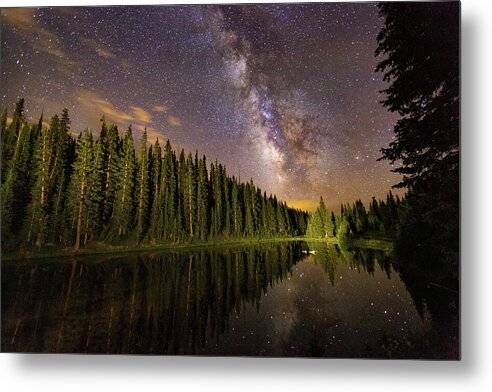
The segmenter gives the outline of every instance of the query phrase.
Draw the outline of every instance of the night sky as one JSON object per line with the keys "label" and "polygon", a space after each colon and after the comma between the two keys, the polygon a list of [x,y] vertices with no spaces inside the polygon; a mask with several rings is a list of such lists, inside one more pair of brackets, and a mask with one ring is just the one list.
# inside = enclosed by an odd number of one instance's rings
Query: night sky
{"label": "night sky", "polygon": [[110,122],[115,122],[123,131],[132,123],[135,139],[146,126],[151,141],[169,139],[176,147],[206,155],[209,161],[216,159],[227,166],[228,173],[254,182],[269,193],[274,193],[294,206],[309,209],[323,196],[327,205],[338,209],[340,202],[351,202],[360,197],[366,203],[372,196],[383,197],[398,179],[387,162],[377,162],[379,150],[390,142],[396,117],[381,106],[382,75],[374,73],[376,36],[382,25],[375,3],[329,3],[325,4],[285,4],[234,6],[150,6],[83,8],[2,9],[1,105],[12,110],[17,97],[25,97],[29,119],[37,119],[42,110],[47,117],[67,107],[71,115],[73,132],[78,132],[89,126],[97,134],[102,114]]}

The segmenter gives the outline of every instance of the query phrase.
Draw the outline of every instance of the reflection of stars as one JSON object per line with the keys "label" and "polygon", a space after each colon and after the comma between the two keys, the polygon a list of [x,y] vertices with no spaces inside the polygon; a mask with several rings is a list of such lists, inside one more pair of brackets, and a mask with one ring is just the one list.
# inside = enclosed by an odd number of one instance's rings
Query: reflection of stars
{"label": "reflection of stars", "polygon": [[[369,267],[376,260],[367,255],[359,259],[348,253],[339,258],[325,255],[327,249],[319,248],[315,256],[301,260],[287,277],[271,287],[262,295],[260,303],[248,303],[240,312],[236,312],[229,331],[222,334],[219,343],[214,343],[214,353],[260,353],[268,345],[269,354],[286,355],[286,348],[289,354],[302,353],[313,344],[311,332],[316,331],[316,345],[325,353],[335,357],[337,353],[355,353],[359,355],[370,347],[376,349],[380,346],[380,337],[400,331],[416,336],[424,334],[428,327],[428,320],[421,319],[415,308],[411,297],[397,274],[392,273],[388,276],[383,269]],[[332,284],[330,276],[332,270],[336,274],[336,278]],[[287,348],[285,342],[289,342]]]}

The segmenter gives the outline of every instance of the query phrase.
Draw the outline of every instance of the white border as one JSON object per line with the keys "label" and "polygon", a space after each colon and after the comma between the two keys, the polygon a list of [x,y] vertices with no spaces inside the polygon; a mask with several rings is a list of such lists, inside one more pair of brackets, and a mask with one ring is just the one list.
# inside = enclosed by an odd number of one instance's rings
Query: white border
{"label": "white border", "polygon": [[[491,90],[492,61],[492,8],[490,0],[462,0],[462,254],[462,362],[284,359],[167,357],[60,355],[40,355],[0,354],[0,381],[4,391],[21,391],[38,392],[59,390],[94,391],[141,391],[160,390],[201,391],[298,391],[361,390],[366,391],[479,391],[492,390],[492,334],[491,299],[492,260],[490,248],[492,229],[492,164]],[[1,6],[159,4],[174,4],[166,0],[98,1],[65,0],[55,1],[2,0]],[[221,1],[180,1],[174,3],[216,3]]]}

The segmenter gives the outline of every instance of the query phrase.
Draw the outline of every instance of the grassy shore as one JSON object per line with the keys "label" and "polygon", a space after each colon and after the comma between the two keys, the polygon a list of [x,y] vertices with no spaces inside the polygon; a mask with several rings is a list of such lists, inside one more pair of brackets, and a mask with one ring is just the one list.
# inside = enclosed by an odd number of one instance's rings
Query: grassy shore
{"label": "grassy shore", "polygon": [[[197,250],[207,248],[224,248],[234,246],[243,246],[271,243],[276,243],[297,241],[316,242],[330,244],[340,244],[336,238],[331,238],[323,239],[298,236],[298,237],[253,238],[220,239],[202,242],[163,243],[157,244],[146,243],[140,244],[110,244],[99,242],[94,242],[84,248],[77,250],[70,248],[52,248],[48,247],[38,250],[20,250],[16,252],[8,252],[2,254],[2,261],[6,261],[26,259],[66,257],[125,253],[133,253],[163,251],[176,250]],[[376,239],[350,239],[343,241],[343,246],[375,249],[387,251],[392,251],[392,242],[388,240]]]}
{"label": "grassy shore", "polygon": [[351,239],[347,238],[342,241],[339,240],[335,237],[325,239],[323,238],[319,238],[297,237],[297,239],[301,239],[307,242],[320,242],[330,244],[336,244],[341,245],[345,247],[352,248],[361,248],[368,249],[381,250],[387,252],[393,252],[393,243],[391,239],[383,238],[385,239],[363,238],[355,238]]}
{"label": "grassy shore", "polygon": [[376,239],[360,238],[358,239],[352,239],[345,241],[349,246],[354,247],[369,249],[382,250],[386,252],[393,252],[393,242],[389,239]]}
{"label": "grassy shore", "polygon": [[22,250],[15,252],[7,252],[2,254],[2,260],[11,260],[41,258],[82,256],[89,255],[148,252],[178,250],[193,250],[214,247],[214,248],[245,245],[251,245],[267,243],[297,241],[302,240],[302,237],[279,237],[277,238],[247,238],[223,239],[204,241],[153,244],[149,243],[136,244],[132,243],[118,244],[111,244],[99,242],[94,242],[78,250],[71,248],[54,248],[47,247],[37,250]]}

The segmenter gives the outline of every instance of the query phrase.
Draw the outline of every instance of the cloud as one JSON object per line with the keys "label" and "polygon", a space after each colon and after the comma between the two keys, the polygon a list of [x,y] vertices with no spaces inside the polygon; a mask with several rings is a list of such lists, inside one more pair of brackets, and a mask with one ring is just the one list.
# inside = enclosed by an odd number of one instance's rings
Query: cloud
{"label": "cloud", "polygon": [[87,109],[97,114],[100,113],[104,114],[110,120],[120,124],[129,122],[135,119],[131,114],[126,112],[119,109],[112,103],[108,100],[100,96],[96,93],[86,90],[78,90],[75,94],[78,101]]}
{"label": "cloud", "polygon": [[155,112],[164,113],[168,111],[168,110],[167,106],[163,105],[156,105],[151,109]]}
{"label": "cloud", "polygon": [[[2,21],[13,29],[15,33],[22,36],[32,47],[38,53],[47,53],[57,64],[57,68],[66,74],[73,74],[81,59],[81,52],[76,51],[72,52],[68,52],[63,46],[57,35],[41,24],[41,20],[36,14],[37,9],[33,8],[2,8],[1,13]],[[98,40],[90,38],[80,38],[79,41],[83,49],[87,49],[94,52],[100,57],[111,62],[119,71],[126,74],[130,74],[133,68],[133,64],[129,59],[122,57],[115,52],[112,47]],[[61,18],[73,17],[78,14],[76,9],[64,7],[60,7],[56,9]]]}
{"label": "cloud", "polygon": [[31,45],[34,49],[40,52],[44,52],[63,62],[64,65],[69,65],[74,63],[60,44],[57,35],[41,25],[35,15],[35,9],[31,8],[3,8],[1,12],[2,17],[2,21],[11,27],[19,34],[23,36]]}
{"label": "cloud", "polygon": [[[133,123],[133,128],[140,132],[147,128],[148,140],[153,143],[158,137],[161,142],[166,138],[163,133],[150,125],[152,121],[152,116],[150,112],[139,106],[133,105],[129,106],[129,110],[123,110],[106,98],[93,91],[85,90],[82,89],[75,92],[75,98],[94,120],[99,119],[102,114],[107,120],[113,122],[119,126],[125,127]],[[178,127],[182,125],[182,120],[178,117],[170,114],[166,119],[168,124],[173,127]]]}
{"label": "cloud", "polygon": [[168,124],[173,127],[179,127],[182,125],[182,121],[179,117],[172,115],[168,115],[166,121],[167,119]]}
{"label": "cloud", "polygon": [[34,10],[31,8],[2,8],[2,17],[5,22],[15,27],[22,29],[33,28],[33,20]]}
{"label": "cloud", "polygon": [[[165,133],[165,129],[162,131],[152,127],[152,115],[149,111],[139,106],[133,105],[128,106],[128,109],[121,108],[106,98],[93,91],[81,89],[74,93],[76,100],[80,103],[80,107],[86,112],[85,116],[91,118],[93,122],[98,122],[101,116],[104,115],[106,120],[114,123],[121,128],[125,128],[131,124],[134,131],[141,134],[146,128],[147,134],[148,142],[153,144],[158,138],[162,145],[166,139]],[[174,127],[180,127],[183,121],[178,117],[174,115],[168,115],[166,118],[168,125]]]}
{"label": "cloud", "polygon": [[132,106],[130,107],[133,113],[133,117],[138,121],[144,123],[150,123],[152,118],[150,113],[148,112],[144,109],[140,107],[136,106]]}
{"label": "cloud", "polygon": [[105,48],[99,47],[97,48],[96,49],[96,53],[101,57],[108,59],[114,58],[115,56],[112,52]]}
{"label": "cloud", "polygon": [[125,74],[129,74],[132,72],[133,66],[130,60],[121,56],[121,53],[111,47],[112,46],[98,40],[91,38],[80,38],[80,42],[84,48],[95,53],[101,58],[111,63],[112,67],[117,69],[121,72]]}

